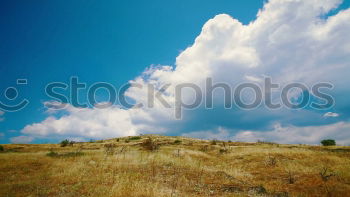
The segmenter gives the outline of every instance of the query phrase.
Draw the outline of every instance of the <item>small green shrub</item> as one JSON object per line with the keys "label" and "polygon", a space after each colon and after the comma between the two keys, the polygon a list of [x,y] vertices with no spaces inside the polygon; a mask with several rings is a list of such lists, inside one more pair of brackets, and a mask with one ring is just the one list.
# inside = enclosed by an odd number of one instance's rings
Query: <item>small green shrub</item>
{"label": "small green shrub", "polygon": [[46,154],[46,156],[58,158],[65,157],[75,157],[84,155],[84,153],[80,151],[73,152],[69,152],[60,154],[51,150],[50,151],[50,152]]}
{"label": "small green shrub", "polygon": [[60,145],[61,147],[65,147],[70,143],[68,139],[66,139],[62,141],[61,140]]}
{"label": "small green shrub", "polygon": [[335,146],[336,145],[336,141],[332,139],[325,139],[327,140],[322,140],[321,143],[323,146]]}
{"label": "small green shrub", "polygon": [[61,147],[65,147],[69,145],[69,146],[73,146],[76,142],[74,141],[70,141],[67,139],[66,139],[62,141],[61,140],[60,145]]}
{"label": "small green shrub", "polygon": [[128,139],[130,140],[138,140],[143,139],[139,136],[133,136]]}
{"label": "small green shrub", "polygon": [[175,139],[174,144],[181,144],[183,142],[180,140],[176,140]]}
{"label": "small green shrub", "polygon": [[0,146],[0,152],[4,151],[5,150],[3,146],[1,144]]}
{"label": "small green shrub", "polygon": [[131,141],[129,139],[125,139],[125,143],[129,143]]}
{"label": "small green shrub", "polygon": [[57,157],[60,155],[58,153],[53,151],[54,150],[50,150],[50,152],[46,154],[46,156],[53,157]]}
{"label": "small green shrub", "polygon": [[217,145],[218,142],[219,141],[215,139],[211,141],[211,145]]}

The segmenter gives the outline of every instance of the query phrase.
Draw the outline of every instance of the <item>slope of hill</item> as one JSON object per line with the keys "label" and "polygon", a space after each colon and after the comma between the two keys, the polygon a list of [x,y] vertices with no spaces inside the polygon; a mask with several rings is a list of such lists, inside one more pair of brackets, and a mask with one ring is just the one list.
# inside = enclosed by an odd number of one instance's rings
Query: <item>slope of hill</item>
{"label": "slope of hill", "polygon": [[61,147],[57,144],[29,145],[2,145],[6,149],[0,153],[0,196],[145,196],[277,196],[349,196],[350,188],[350,147],[327,147],[300,145],[284,145],[272,143],[249,143],[214,141],[203,140],[180,137],[170,137],[151,135],[147,136],[120,138],[93,142],[77,143],[71,146]]}

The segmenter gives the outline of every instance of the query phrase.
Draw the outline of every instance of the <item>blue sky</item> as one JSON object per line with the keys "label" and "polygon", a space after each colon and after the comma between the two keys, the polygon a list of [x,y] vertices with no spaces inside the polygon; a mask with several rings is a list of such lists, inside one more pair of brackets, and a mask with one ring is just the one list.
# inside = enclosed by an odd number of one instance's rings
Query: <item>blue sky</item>
{"label": "blue sky", "polygon": [[[16,112],[6,112],[1,116],[0,129],[0,143],[10,143],[12,138],[18,136],[33,136],[32,142],[36,143],[57,142],[60,138],[71,137],[66,135],[38,137],[31,133],[23,133],[23,128],[28,125],[43,122],[48,116],[42,103],[51,99],[45,95],[44,89],[47,83],[57,81],[68,83],[71,76],[77,76],[81,82],[85,82],[89,85],[99,81],[108,82],[118,87],[141,75],[146,68],[153,64],[158,65],[176,65],[176,59],[180,53],[193,44],[196,38],[201,32],[204,24],[217,15],[224,13],[233,17],[245,25],[255,20],[259,9],[263,7],[265,1],[253,0],[241,0],[237,1],[227,0],[211,1],[195,0],[163,1],[159,0],[151,1],[59,1],[19,1],[3,1],[0,7],[0,61],[1,89],[0,102],[14,104],[25,98],[31,102],[24,110]],[[283,125],[304,126],[325,125],[349,120],[347,115],[339,117],[335,120],[323,120],[321,115],[318,119],[313,118],[305,122],[305,114],[289,118],[289,112],[283,112],[262,118],[255,113],[256,120],[246,121],[245,116],[236,111],[228,113],[236,117],[234,121],[219,109],[215,109],[211,112],[205,111],[206,116],[200,116],[196,119],[182,123],[174,122],[160,126],[170,128],[166,133],[172,135],[187,135],[187,133],[204,133],[224,127],[226,132],[238,133],[237,129],[261,131],[272,128],[271,123],[278,122]],[[5,88],[14,86],[18,89],[19,96],[15,101],[10,101],[4,97]],[[346,0],[342,5],[327,15],[334,15],[350,6],[350,1]],[[28,79],[28,85],[16,85],[16,79]],[[346,101],[343,107],[339,109],[339,113],[348,114]],[[101,94],[99,98],[103,101],[105,95]],[[73,137],[86,137],[74,134]],[[86,139],[95,137],[87,135]],[[116,136],[123,135],[117,132]],[[208,124],[202,124],[203,120]],[[276,116],[280,117],[277,121]]]}
{"label": "blue sky", "polygon": [[[225,0],[217,2],[211,1],[119,1],[43,1],[38,0],[34,1],[3,1],[0,13],[1,28],[0,35],[0,59],[1,79],[0,90],[5,91],[7,87],[16,86],[16,79],[28,78],[28,85],[24,87],[19,86],[18,90],[21,98],[28,98],[31,102],[29,106],[20,112],[6,113],[6,121],[0,122],[0,131],[7,134],[0,139],[0,143],[8,143],[10,137],[18,135],[19,130],[28,124],[42,120],[45,116],[42,107],[42,102],[48,99],[44,93],[44,88],[47,83],[55,81],[68,82],[71,76],[78,76],[81,81],[90,84],[101,81],[109,82],[119,87],[142,73],[145,68],[152,64],[174,64],[176,56],[188,46],[192,44],[194,39],[200,32],[202,26],[207,20],[220,13],[231,13],[246,23],[255,18],[257,10],[263,5],[262,1],[234,1]],[[8,102],[2,92],[1,101]],[[8,132],[8,130],[16,130],[17,132]]]}

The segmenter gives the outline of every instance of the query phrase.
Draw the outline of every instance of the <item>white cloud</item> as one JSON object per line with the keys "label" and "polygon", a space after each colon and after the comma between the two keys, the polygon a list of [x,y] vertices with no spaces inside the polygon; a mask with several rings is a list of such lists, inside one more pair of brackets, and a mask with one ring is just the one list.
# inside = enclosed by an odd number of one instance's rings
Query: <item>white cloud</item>
{"label": "white cloud", "polygon": [[289,144],[295,144],[299,143],[306,144],[319,144],[321,140],[326,139],[335,139],[337,142],[337,144],[344,145],[350,145],[350,133],[348,132],[350,129],[350,123],[344,122],[341,122],[333,124],[320,126],[312,126],[300,127],[292,126],[282,127],[277,124],[273,130],[267,131],[241,131],[231,138],[237,141],[255,142],[258,140],[274,142]]}
{"label": "white cloud", "polygon": [[16,144],[26,144],[31,143],[34,139],[33,137],[29,136],[16,136],[18,137],[14,137],[10,138],[11,143]]}
{"label": "white cloud", "polygon": [[26,126],[22,131],[22,133],[38,137],[53,136],[83,137],[96,138],[106,138],[110,137],[134,135],[137,133],[137,128],[132,122],[129,111],[121,109],[117,107],[113,107],[105,109],[89,109],[75,108],[70,105],[68,105],[63,111],[69,114],[58,118],[54,116],[50,116],[43,121],[43,122]]}
{"label": "white cloud", "polygon": [[81,137],[74,137],[72,138],[68,138],[69,141],[80,142],[86,142],[88,139]]}
{"label": "white cloud", "polygon": [[[335,8],[341,2],[337,0],[325,0],[321,1],[309,0],[304,1],[294,0],[287,1],[271,0],[259,13],[256,20],[247,25],[245,25],[225,14],[218,15],[205,24],[200,35],[196,39],[193,45],[181,53],[176,60],[176,68],[172,70],[167,66],[147,71],[148,78],[140,77],[134,81],[161,85],[172,84],[166,94],[171,102],[175,85],[184,82],[191,82],[203,87],[207,77],[211,77],[215,80],[235,85],[244,81],[262,82],[260,76],[271,76],[274,82],[283,85],[289,82],[302,82],[310,86],[317,82],[324,81],[330,81],[337,85],[337,91],[342,92],[348,89],[344,85],[350,73],[348,65],[350,50],[350,39],[348,35],[350,28],[350,10],[343,11],[327,19],[321,19],[320,16]],[[143,100],[147,98],[146,93],[133,91],[128,95],[136,100]],[[186,92],[187,99],[192,98],[190,93]]]}
{"label": "white cloud", "polygon": [[[332,82],[336,87],[333,95],[336,97],[348,91],[349,78],[350,46],[350,8],[327,18],[321,17],[339,5],[340,0],[270,0],[258,14],[256,20],[245,26],[237,20],[226,14],[221,14],[216,16],[204,25],[200,34],[192,45],[182,52],[176,59],[176,64],[174,68],[170,66],[153,66],[147,70],[133,81],[145,85],[152,84],[159,88],[166,84],[172,85],[162,94],[172,108],[165,108],[156,100],[154,108],[131,109],[127,110],[114,106],[108,109],[79,109],[69,106],[64,110],[67,114],[62,117],[55,117],[51,110],[49,117],[42,122],[26,126],[21,132],[35,137],[54,136],[91,137],[103,138],[129,135],[133,135],[150,131],[169,132],[169,127],[176,129],[190,122],[201,119],[202,113],[196,114],[182,121],[176,121],[174,117],[174,86],[180,83],[190,82],[204,88],[206,78],[211,77],[215,81],[225,82],[233,86],[245,81],[252,81],[260,83],[262,76],[271,76],[274,82],[283,85],[289,82],[302,82],[310,86],[317,82],[324,81]],[[296,138],[290,138],[290,133],[270,131],[265,134],[264,131],[240,133],[240,137],[248,136],[257,137],[261,135],[276,135],[274,139],[283,142],[315,142],[316,130],[312,129],[314,136],[300,138],[299,134],[313,127],[291,127]],[[146,89],[130,88],[125,94],[137,102],[146,105],[148,96]],[[242,111],[239,115],[250,118],[254,117],[258,120],[266,117],[269,111],[252,115],[250,111]],[[183,95],[185,103],[195,96],[189,91],[185,91]],[[222,123],[213,118],[207,125],[219,127]],[[345,108],[350,107],[347,100],[341,100],[336,104]],[[187,135],[212,135],[207,131],[193,132]],[[230,110],[216,115],[225,117],[233,115]],[[279,122],[283,115],[272,117],[270,121]],[[222,97],[216,95],[215,102],[222,102]],[[227,135],[222,131],[218,131],[218,138]],[[340,127],[331,127],[336,130],[344,132]],[[291,114],[298,116],[301,112]],[[294,139],[289,141],[285,138]]]}
{"label": "white cloud", "polygon": [[209,130],[205,131],[196,131],[183,134],[182,136],[187,137],[196,138],[212,140],[213,139],[222,140],[226,140],[230,138],[230,132],[227,130],[221,127],[219,127],[213,131]]}
{"label": "white cloud", "polygon": [[241,131],[235,131],[231,129],[227,129],[222,127],[217,128],[212,130],[191,132],[183,134],[183,136],[190,137],[205,139],[231,140],[235,141],[248,142],[257,142],[258,140],[262,141],[275,142],[287,144],[319,144],[321,140],[326,139],[335,139],[339,145],[350,145],[350,133],[348,132],[350,129],[350,123],[344,122],[339,122],[333,124],[318,126],[307,126],[303,127],[291,126],[286,126],[284,127],[279,124],[274,125],[273,129],[266,131],[245,130]]}
{"label": "white cloud", "polygon": [[5,134],[1,132],[0,133],[0,138],[5,136]]}
{"label": "white cloud", "polygon": [[325,118],[330,117],[335,118],[341,116],[337,113],[332,112],[328,112],[324,114],[323,117],[327,117]]}

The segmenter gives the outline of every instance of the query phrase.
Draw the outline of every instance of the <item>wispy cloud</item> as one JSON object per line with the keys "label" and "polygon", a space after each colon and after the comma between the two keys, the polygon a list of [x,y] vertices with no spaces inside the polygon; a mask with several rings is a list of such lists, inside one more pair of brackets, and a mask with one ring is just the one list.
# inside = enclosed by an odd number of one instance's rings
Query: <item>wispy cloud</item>
{"label": "wispy cloud", "polygon": [[323,115],[325,117],[330,117],[335,118],[341,116],[337,113],[332,112],[328,112]]}
{"label": "wispy cloud", "polygon": [[338,143],[336,144],[350,145],[350,133],[348,132],[350,129],[350,123],[344,122],[340,122],[338,123],[320,126],[308,126],[304,127],[290,126],[283,127],[279,125],[276,125],[273,130],[267,131],[242,131],[233,136],[232,139],[239,141],[255,142],[258,140],[291,144],[303,143],[304,144],[319,144],[321,140],[326,139],[335,139]]}
{"label": "wispy cloud", "polygon": [[227,140],[231,138],[229,130],[224,129],[226,128],[219,127],[213,130],[199,131],[197,131],[191,132],[182,134],[182,136],[187,137],[204,139],[211,140],[215,139],[220,140]]}
{"label": "wispy cloud", "polygon": [[319,144],[321,140],[326,139],[335,139],[337,142],[337,144],[346,145],[350,145],[350,134],[346,131],[350,131],[350,123],[344,122],[340,122],[332,124],[317,126],[307,126],[303,127],[299,126],[282,126],[279,124],[275,124],[272,129],[264,131],[254,130],[238,130],[225,128],[221,127],[215,128],[211,130],[205,131],[199,131],[191,132],[183,134],[183,136],[190,137],[206,139],[230,140],[234,141],[249,142],[266,141],[271,142],[275,142],[289,144],[296,144],[300,143],[305,144]]}
{"label": "wispy cloud", "polygon": [[10,138],[11,143],[16,144],[26,144],[31,143],[34,139],[34,137],[28,136],[16,136],[18,137],[14,137]]}

